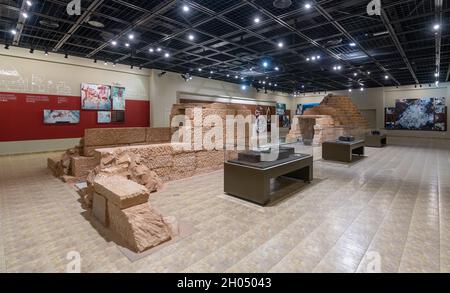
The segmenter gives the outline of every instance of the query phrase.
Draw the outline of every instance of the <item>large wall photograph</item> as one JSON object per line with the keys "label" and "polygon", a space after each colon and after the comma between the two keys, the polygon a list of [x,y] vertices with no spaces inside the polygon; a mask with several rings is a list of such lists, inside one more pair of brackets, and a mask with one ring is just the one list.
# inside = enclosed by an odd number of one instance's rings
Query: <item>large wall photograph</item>
{"label": "large wall photograph", "polygon": [[80,111],[78,110],[44,110],[44,123],[47,124],[79,124],[80,122]]}
{"label": "large wall photograph", "polygon": [[397,99],[395,108],[386,108],[386,129],[409,130],[432,131],[447,131],[447,114],[446,99],[442,97],[443,98],[431,98],[409,99]]}
{"label": "large wall photograph", "polygon": [[81,105],[83,110],[93,110],[108,111],[112,110],[111,95],[111,87],[107,85],[100,85],[84,83],[81,86]]}

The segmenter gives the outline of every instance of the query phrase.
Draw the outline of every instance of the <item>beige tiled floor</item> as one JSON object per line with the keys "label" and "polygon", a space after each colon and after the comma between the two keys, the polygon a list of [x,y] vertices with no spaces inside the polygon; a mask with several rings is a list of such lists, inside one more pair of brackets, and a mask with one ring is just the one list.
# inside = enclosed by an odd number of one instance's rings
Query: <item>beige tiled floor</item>
{"label": "beige tiled floor", "polygon": [[27,155],[0,158],[0,272],[64,272],[68,263],[66,256],[69,251],[78,251],[82,256],[82,272],[362,272],[371,271],[380,264],[382,272],[450,272],[450,142],[442,140],[396,140],[386,149],[367,149],[368,158],[351,165],[319,161],[315,163],[315,181],[299,193],[272,207],[257,207],[223,195],[223,173],[217,172],[169,184],[160,192],[152,196],[151,203],[158,209],[196,227],[194,234],[133,263],[129,261],[107,237],[102,237],[86,219],[86,215],[79,204],[77,194],[50,174],[45,168],[45,159],[48,155]]}

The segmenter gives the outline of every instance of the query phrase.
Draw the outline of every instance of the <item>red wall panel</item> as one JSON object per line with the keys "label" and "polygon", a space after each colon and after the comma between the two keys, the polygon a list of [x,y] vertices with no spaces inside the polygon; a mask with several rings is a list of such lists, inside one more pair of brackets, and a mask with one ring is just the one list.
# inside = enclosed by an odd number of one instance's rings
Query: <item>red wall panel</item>
{"label": "red wall panel", "polygon": [[150,127],[150,101],[126,100],[126,123],[97,124],[97,111],[89,111],[81,110],[81,116],[80,124],[72,125],[67,124],[59,125],[45,125],[43,121],[43,112],[45,109],[54,110],[80,110],[81,108],[81,101],[80,96],[66,96],[16,93],[8,93],[0,92],[0,141],[19,141],[30,140],[53,139],[76,138],[84,136],[84,130],[88,128],[144,127]]}

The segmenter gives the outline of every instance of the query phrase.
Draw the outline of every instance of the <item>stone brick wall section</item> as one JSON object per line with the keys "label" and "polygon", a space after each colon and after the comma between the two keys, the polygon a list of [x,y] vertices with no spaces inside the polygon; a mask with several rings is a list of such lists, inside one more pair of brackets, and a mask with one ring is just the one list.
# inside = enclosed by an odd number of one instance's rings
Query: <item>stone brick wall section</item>
{"label": "stone brick wall section", "polygon": [[150,208],[148,201],[149,197],[149,192],[145,187],[127,179],[118,176],[106,177],[98,176],[94,181],[94,190],[95,192],[92,211],[95,217],[119,237],[132,250],[139,253],[159,245],[170,240],[176,235],[177,231],[172,231],[171,227],[177,226],[171,218],[170,223],[166,223],[163,217]]}

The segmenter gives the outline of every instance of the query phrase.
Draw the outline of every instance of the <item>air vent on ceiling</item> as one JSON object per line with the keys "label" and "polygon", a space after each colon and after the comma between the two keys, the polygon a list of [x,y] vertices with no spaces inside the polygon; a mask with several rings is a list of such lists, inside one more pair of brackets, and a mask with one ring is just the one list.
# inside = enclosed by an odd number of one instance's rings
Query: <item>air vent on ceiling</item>
{"label": "air vent on ceiling", "polygon": [[42,26],[50,28],[59,28],[59,24],[56,22],[45,20],[41,20],[40,19],[39,24]]}
{"label": "air vent on ceiling", "polygon": [[288,8],[292,5],[292,1],[290,0],[274,0],[273,5],[276,8],[280,9],[284,9]]}

